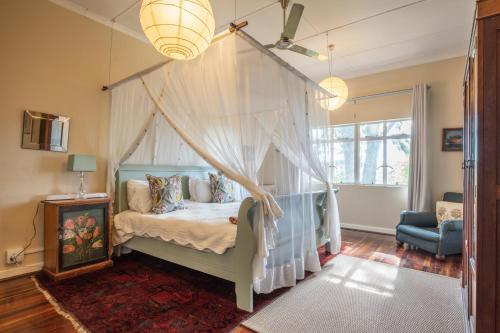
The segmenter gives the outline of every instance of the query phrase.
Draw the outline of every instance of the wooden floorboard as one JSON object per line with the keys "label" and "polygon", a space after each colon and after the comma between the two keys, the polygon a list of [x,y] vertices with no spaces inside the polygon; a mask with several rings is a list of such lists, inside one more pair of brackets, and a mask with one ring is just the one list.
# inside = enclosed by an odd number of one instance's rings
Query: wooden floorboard
{"label": "wooden floorboard", "polygon": [[24,332],[28,333],[33,332],[39,333],[54,332],[76,332],[69,321],[57,313],[53,307],[36,287],[33,281],[27,276],[22,277],[0,282],[0,332]]}
{"label": "wooden floorboard", "polygon": [[[0,332],[16,333],[21,332],[33,332],[40,333],[55,332],[59,333],[76,332],[69,321],[57,313],[52,306],[38,290],[30,278],[25,276],[0,282]],[[343,247],[342,254],[389,264],[459,278],[461,273],[461,256],[451,256],[442,261],[436,260],[433,255],[419,250],[406,250],[402,247],[398,247],[393,236],[348,230],[342,230]],[[239,333],[252,333],[252,331],[240,325],[234,332]]]}

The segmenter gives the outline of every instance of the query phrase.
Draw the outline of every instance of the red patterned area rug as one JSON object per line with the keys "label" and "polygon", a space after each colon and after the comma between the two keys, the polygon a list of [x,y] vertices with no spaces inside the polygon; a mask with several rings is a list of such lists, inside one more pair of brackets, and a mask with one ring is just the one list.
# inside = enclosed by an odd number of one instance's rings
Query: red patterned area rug
{"label": "red patterned area rug", "polygon": [[[104,332],[229,332],[252,314],[236,309],[235,302],[236,298],[233,283],[140,253],[135,252],[116,259],[113,267],[55,283],[43,276],[37,277],[40,284],[59,304],[64,310],[68,312],[90,331],[95,333]],[[290,288],[282,288],[270,294],[254,294],[254,308],[257,312]],[[321,247],[319,251],[322,265],[335,256],[325,254],[325,248]]]}

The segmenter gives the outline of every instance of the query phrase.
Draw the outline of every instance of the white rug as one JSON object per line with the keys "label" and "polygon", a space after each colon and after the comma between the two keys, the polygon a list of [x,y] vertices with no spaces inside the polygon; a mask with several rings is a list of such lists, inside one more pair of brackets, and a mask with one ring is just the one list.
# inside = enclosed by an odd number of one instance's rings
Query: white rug
{"label": "white rug", "polygon": [[398,267],[343,255],[339,255],[325,266],[323,270],[298,285],[244,322],[244,326],[261,333],[295,333],[304,332],[319,333],[323,332],[346,333],[356,332],[369,333],[401,333],[405,332],[420,333],[429,332],[444,333],[448,332],[457,333],[464,332],[464,324],[460,280],[434,274]]}

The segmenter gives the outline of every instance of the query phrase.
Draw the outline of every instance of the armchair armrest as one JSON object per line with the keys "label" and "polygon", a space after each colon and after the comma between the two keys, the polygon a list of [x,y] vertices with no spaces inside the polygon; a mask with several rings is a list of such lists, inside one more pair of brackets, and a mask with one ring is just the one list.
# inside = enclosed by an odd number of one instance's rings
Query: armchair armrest
{"label": "armchair armrest", "polygon": [[437,227],[437,219],[435,213],[427,212],[402,211],[400,215],[400,225],[411,225],[419,227]]}
{"label": "armchair armrest", "polygon": [[439,244],[438,255],[442,256],[452,254],[457,254],[462,252],[463,230],[463,220],[446,220],[441,223],[439,233],[439,237],[440,239]]}
{"label": "armchair armrest", "polygon": [[447,220],[443,222],[442,222],[440,226],[440,235],[442,239],[448,232],[453,231],[460,231],[460,233],[463,229],[463,220]]}

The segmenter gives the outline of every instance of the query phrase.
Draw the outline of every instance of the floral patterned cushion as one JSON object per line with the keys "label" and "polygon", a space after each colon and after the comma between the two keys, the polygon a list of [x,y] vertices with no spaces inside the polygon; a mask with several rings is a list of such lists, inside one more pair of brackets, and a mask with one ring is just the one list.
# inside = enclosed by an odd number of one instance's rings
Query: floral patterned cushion
{"label": "floral patterned cushion", "polygon": [[180,209],[184,209],[182,186],[182,176],[176,175],[169,177],[159,177],[150,175],[146,175],[147,180],[148,180],[151,193],[152,203],[152,208],[151,212],[155,214],[162,214]]}
{"label": "floral patterned cushion", "polygon": [[209,177],[211,188],[213,202],[222,203],[226,203],[235,201],[234,196],[234,188],[231,180],[228,179],[222,175],[216,175],[209,172]]}
{"label": "floral patterned cushion", "polygon": [[449,220],[459,220],[463,219],[463,203],[458,203],[443,201],[436,201],[436,214],[439,227],[442,222]]}

